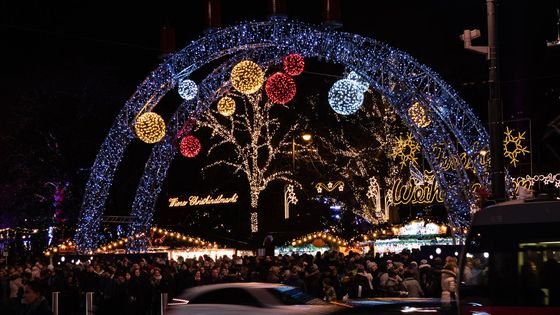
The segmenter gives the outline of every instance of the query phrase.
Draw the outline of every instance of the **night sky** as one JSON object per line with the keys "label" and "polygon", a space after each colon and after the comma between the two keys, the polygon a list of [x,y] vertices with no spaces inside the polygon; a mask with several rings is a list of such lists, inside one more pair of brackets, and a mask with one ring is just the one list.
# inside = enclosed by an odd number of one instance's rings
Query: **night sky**
{"label": "night sky", "polygon": [[[127,5],[114,1],[23,1],[4,1],[0,6],[2,49],[3,54],[0,76],[3,113],[0,117],[0,209],[2,213],[0,226],[16,222],[22,208],[37,214],[51,211],[48,205],[49,189],[43,183],[65,179],[72,182],[72,193],[68,195],[68,204],[79,205],[84,186],[98,150],[116,115],[141,81],[160,63],[160,28],[167,24],[176,28],[178,50],[201,35],[205,28],[203,18],[204,1],[159,2],[150,5],[131,2]],[[459,36],[466,29],[480,28],[482,37],[473,41],[475,45],[486,45],[486,1],[356,1],[342,0],[342,18],[344,31],[374,38],[407,52],[440,74],[443,79],[458,91],[485,124],[487,117],[487,64],[484,56],[465,50]],[[556,38],[555,10],[560,4],[558,0],[524,1],[504,1],[499,7],[499,31],[504,119],[530,119],[532,124],[533,166],[535,173],[560,172],[560,159],[546,146],[553,147],[560,156],[560,134],[554,134],[543,140],[547,124],[560,114],[560,47],[546,48],[546,41]],[[226,1],[222,2],[222,26],[242,21],[267,19],[267,1]],[[126,184],[127,178],[140,176],[145,160],[134,156],[147,156],[151,147],[137,143],[127,153],[124,179],[117,182],[112,193],[125,195],[133,193],[135,187]],[[293,1],[287,0],[287,17],[313,23],[322,22],[321,1]],[[131,196],[111,199],[109,206],[117,214],[131,202]],[[181,187],[166,187],[167,190],[180,191]],[[78,209],[67,209],[71,213],[77,214]]]}

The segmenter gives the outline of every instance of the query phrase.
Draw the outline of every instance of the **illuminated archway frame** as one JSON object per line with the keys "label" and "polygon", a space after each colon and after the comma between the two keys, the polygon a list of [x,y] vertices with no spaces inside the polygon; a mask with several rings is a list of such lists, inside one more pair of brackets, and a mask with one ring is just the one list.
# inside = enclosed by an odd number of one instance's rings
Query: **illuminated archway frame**
{"label": "illuminated archway frame", "polygon": [[[470,206],[476,201],[469,188],[470,180],[465,170],[456,158],[459,152],[454,143],[459,144],[472,160],[479,181],[484,185],[489,184],[479,153],[483,150],[488,150],[488,135],[481,123],[464,101],[432,71],[408,55],[373,39],[353,34],[338,32],[297,22],[288,22],[279,18],[263,22],[252,22],[212,31],[170,57],[146,78],[121,110],[100,149],[87,184],[75,239],[80,250],[88,251],[96,247],[98,230],[114,175],[126,148],[135,137],[130,125],[133,118],[148,101],[156,105],[177,83],[178,78],[186,77],[199,68],[219,58],[241,59],[249,53],[259,52],[257,60],[260,64],[279,63],[280,58],[289,53],[298,53],[305,57],[321,57],[327,62],[345,65],[348,70],[356,71],[375,89],[383,93],[401,118],[421,144],[424,156],[436,174],[438,182],[446,194],[445,203],[452,223],[459,226],[468,225]],[[223,69],[217,69],[199,84],[199,99],[182,103],[167,125],[167,133],[164,139],[153,147],[152,153],[146,164],[132,207],[132,214],[139,219],[133,223],[129,235],[147,231],[150,227],[155,203],[171,161],[177,154],[173,141],[188,116],[195,117],[206,110],[226,89],[219,89],[229,78],[230,65],[222,65]],[[425,105],[433,123],[425,128],[416,127],[406,112],[415,101]],[[455,167],[446,172],[440,165],[447,160],[453,160]],[[436,155],[432,147],[443,145],[442,154]]]}

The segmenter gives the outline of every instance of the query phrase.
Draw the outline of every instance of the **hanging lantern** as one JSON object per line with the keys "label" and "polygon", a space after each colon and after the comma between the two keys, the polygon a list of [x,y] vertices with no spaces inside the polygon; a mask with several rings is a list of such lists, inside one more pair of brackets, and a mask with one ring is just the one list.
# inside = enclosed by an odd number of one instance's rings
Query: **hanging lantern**
{"label": "hanging lantern", "polygon": [[233,87],[238,91],[244,94],[252,94],[258,91],[262,85],[264,81],[264,73],[258,64],[254,62],[249,60],[245,60],[240,62],[234,66],[231,72],[231,82]]}
{"label": "hanging lantern", "polygon": [[416,102],[408,109],[408,113],[413,122],[420,128],[424,128],[430,125],[431,121],[429,117],[426,112],[425,108],[418,102]]}
{"label": "hanging lantern", "polygon": [[180,80],[178,84],[178,92],[181,97],[185,100],[191,100],[195,98],[198,92],[198,88],[197,84],[193,81],[188,79],[183,79],[185,80]]}
{"label": "hanging lantern", "polygon": [[227,117],[228,116],[232,116],[230,115],[234,114],[236,108],[236,104],[234,99],[228,96],[224,96],[218,101],[217,106],[218,112],[222,115]]}
{"label": "hanging lantern", "polygon": [[272,102],[279,104],[285,104],[292,100],[296,93],[296,86],[295,82],[292,77],[281,72],[277,72],[268,78],[266,82],[265,89],[267,95]]}
{"label": "hanging lantern", "polygon": [[190,158],[195,157],[200,152],[201,146],[200,141],[195,137],[191,135],[190,135],[183,137],[180,143],[180,151],[183,156]]}
{"label": "hanging lantern", "polygon": [[329,91],[328,98],[328,102],[335,112],[339,114],[346,115],[355,114],[361,106],[364,100],[364,95],[363,90],[355,81],[347,79],[342,79],[335,82]]}
{"label": "hanging lantern", "polygon": [[159,115],[153,112],[146,112],[138,117],[134,125],[135,129],[135,132],[139,139],[146,143],[150,144],[158,142],[165,136],[165,131],[166,127],[163,118]]}
{"label": "hanging lantern", "polygon": [[304,69],[305,64],[304,60],[302,56],[298,54],[291,54],[286,56],[283,60],[283,68],[284,70],[287,74],[292,76],[296,76],[302,73]]}

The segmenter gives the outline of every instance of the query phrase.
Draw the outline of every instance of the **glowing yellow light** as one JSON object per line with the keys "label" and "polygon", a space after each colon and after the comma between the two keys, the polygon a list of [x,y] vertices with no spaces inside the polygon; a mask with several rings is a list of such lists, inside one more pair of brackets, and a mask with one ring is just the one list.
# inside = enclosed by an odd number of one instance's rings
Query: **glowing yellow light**
{"label": "glowing yellow light", "polygon": [[402,137],[398,137],[395,142],[393,146],[392,151],[389,155],[393,158],[400,158],[400,167],[407,166],[409,161],[416,163],[417,159],[416,155],[420,152],[420,146],[414,139],[411,133],[408,133],[406,138]]}
{"label": "glowing yellow light", "polygon": [[54,252],[56,253],[58,250],[57,248],[54,248],[53,251]]}
{"label": "glowing yellow light", "polygon": [[312,135],[308,133],[306,133],[302,135],[302,139],[305,141],[310,141],[312,139]]}
{"label": "glowing yellow light", "polygon": [[293,247],[294,246],[296,245],[296,242],[293,242],[291,243]]}
{"label": "glowing yellow light", "polygon": [[158,142],[165,136],[165,132],[166,128],[165,123],[162,117],[155,113],[151,112],[147,112],[139,116],[136,121],[134,125],[136,134],[140,140],[146,143],[150,144]]}
{"label": "glowing yellow light", "polygon": [[412,120],[418,127],[423,128],[428,127],[431,123],[431,121],[427,114],[425,109],[419,102],[415,102],[408,110],[408,113]]}
{"label": "glowing yellow light", "polygon": [[226,116],[230,116],[235,113],[236,105],[235,101],[232,97],[224,96],[218,101],[217,106],[218,111],[221,115]]}
{"label": "glowing yellow light", "polygon": [[50,255],[50,252],[46,251],[48,252],[45,252],[45,255],[48,256]]}
{"label": "glowing yellow light", "polygon": [[512,128],[510,131],[509,127],[506,127],[506,131],[504,133],[505,136],[503,141],[504,151],[504,156],[510,158],[510,164],[513,164],[514,168],[519,161],[517,157],[519,154],[524,155],[529,152],[526,146],[523,146],[521,142],[525,139],[525,132],[521,133],[517,131],[517,137],[512,134],[514,131]]}
{"label": "glowing yellow light", "polygon": [[252,94],[258,91],[261,87],[264,81],[264,73],[259,65],[250,60],[246,60],[240,62],[233,67],[231,74],[231,82],[233,87],[238,91],[244,94]]}

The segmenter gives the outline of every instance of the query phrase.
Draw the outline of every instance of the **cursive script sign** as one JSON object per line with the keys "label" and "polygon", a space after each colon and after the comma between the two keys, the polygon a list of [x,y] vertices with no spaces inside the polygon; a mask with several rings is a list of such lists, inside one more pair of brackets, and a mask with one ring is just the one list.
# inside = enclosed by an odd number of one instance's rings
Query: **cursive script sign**
{"label": "cursive script sign", "polygon": [[205,197],[194,195],[188,197],[187,200],[180,200],[179,197],[172,197],[168,199],[170,209],[176,207],[197,206],[211,205],[222,204],[226,204],[237,203],[238,197],[237,193],[235,193],[230,197],[224,197],[223,193],[213,198],[210,194]]}

